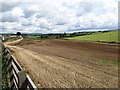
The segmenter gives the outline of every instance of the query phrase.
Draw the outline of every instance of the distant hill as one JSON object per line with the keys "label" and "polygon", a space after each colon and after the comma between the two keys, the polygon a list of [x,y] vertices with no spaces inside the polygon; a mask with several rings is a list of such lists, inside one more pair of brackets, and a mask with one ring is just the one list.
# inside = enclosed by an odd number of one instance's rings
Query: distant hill
{"label": "distant hill", "polygon": [[97,32],[90,35],[80,36],[73,37],[67,38],[64,39],[75,40],[88,41],[96,41],[100,42],[98,41],[103,42],[113,42],[120,43],[120,40],[118,38],[118,33],[120,33],[120,31],[114,31],[110,32],[106,32],[102,33],[103,32]]}

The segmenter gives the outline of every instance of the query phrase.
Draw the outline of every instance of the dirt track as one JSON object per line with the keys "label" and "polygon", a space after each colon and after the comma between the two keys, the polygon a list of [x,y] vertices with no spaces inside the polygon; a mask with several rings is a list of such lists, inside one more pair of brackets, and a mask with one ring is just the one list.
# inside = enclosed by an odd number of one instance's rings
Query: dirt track
{"label": "dirt track", "polygon": [[23,40],[22,39],[17,41],[6,43],[6,44],[10,49],[13,54],[21,65],[26,69],[34,81],[37,86],[41,88],[41,87],[46,88],[91,88],[89,87],[96,88],[113,88],[118,87],[118,75],[117,71],[118,67],[117,65],[107,64],[103,64],[99,61],[104,60],[110,60],[117,61],[118,57],[118,45],[103,44],[90,42],[69,41],[67,40],[31,40],[27,39]]}

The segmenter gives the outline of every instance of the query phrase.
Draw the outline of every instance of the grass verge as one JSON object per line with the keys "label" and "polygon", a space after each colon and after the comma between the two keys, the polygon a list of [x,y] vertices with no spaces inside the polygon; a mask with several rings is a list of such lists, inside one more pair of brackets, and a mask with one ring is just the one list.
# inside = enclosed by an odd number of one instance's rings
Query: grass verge
{"label": "grass verge", "polygon": [[105,60],[100,60],[100,63],[103,64],[114,65],[118,65],[119,64],[120,66],[120,62],[116,61],[109,60],[111,61]]}

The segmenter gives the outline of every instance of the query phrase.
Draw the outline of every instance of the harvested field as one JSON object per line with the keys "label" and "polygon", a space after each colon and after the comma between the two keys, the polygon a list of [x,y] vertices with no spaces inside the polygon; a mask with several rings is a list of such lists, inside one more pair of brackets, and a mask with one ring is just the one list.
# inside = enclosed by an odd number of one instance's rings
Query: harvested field
{"label": "harvested field", "polygon": [[118,86],[118,64],[114,64],[110,63],[109,64],[105,63],[101,63],[101,60],[108,61],[112,61],[117,62],[118,60],[118,46],[120,45],[113,44],[109,44],[93,42],[78,41],[66,40],[38,40],[22,39],[13,42],[9,42],[5,43],[10,49],[15,57],[21,65],[25,68],[32,78],[37,86],[40,88],[117,88]]}

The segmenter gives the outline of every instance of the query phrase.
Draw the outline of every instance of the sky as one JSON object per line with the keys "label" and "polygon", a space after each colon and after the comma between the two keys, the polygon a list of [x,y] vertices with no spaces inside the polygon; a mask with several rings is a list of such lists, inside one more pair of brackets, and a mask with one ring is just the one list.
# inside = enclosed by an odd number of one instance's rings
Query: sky
{"label": "sky", "polygon": [[0,0],[0,33],[14,33],[18,32],[27,33],[57,33],[72,32],[91,31],[96,31],[113,29],[117,29],[118,27],[118,1],[120,0]]}

